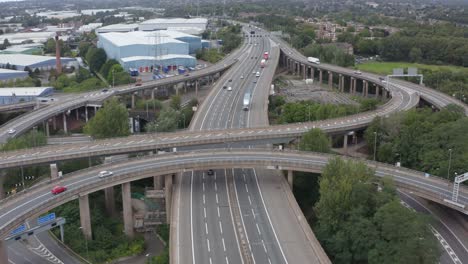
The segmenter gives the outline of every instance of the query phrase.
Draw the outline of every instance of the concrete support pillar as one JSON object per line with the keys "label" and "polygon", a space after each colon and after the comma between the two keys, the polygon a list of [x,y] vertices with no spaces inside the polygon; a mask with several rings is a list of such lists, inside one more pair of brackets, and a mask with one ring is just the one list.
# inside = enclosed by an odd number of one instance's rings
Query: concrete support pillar
{"label": "concrete support pillar", "polygon": [[155,176],[153,177],[154,189],[157,190],[162,190],[163,188],[164,181],[164,177],[161,175],[157,176]]}
{"label": "concrete support pillar", "polygon": [[131,109],[134,109],[135,107],[135,103],[136,97],[135,99],[135,94],[130,95],[132,96],[131,99]]}
{"label": "concrete support pillar", "polygon": [[79,120],[79,109],[77,109],[79,108],[75,109],[75,116],[76,120]]}
{"label": "concrete support pillar", "polygon": [[343,75],[341,74],[339,74],[339,82],[338,87],[339,85],[339,91],[342,92],[343,92],[344,84]]}
{"label": "concrete support pillar", "polygon": [[44,128],[46,136],[47,137],[51,136],[50,135],[49,122],[47,119],[44,123]]}
{"label": "concrete support pillar", "polygon": [[154,100],[155,98],[155,91],[154,87],[151,91],[151,100]]}
{"label": "concrete support pillar", "polygon": [[62,117],[63,119],[63,128],[65,133],[69,132],[68,131],[67,126],[66,113],[63,113]]}
{"label": "concrete support pillar", "polygon": [[172,195],[172,189],[173,175],[171,174],[167,174],[169,175],[165,175],[165,193],[166,209],[167,223],[170,223],[171,219],[171,213]]}
{"label": "concrete support pillar", "polygon": [[314,79],[315,71],[315,70],[312,66],[311,68],[311,79]]}
{"label": "concrete support pillar", "polygon": [[367,81],[363,81],[363,95],[364,97],[368,97],[368,83]]}
{"label": "concrete support pillar", "polygon": [[353,95],[355,95],[357,90],[357,79],[354,79],[353,77]]}
{"label": "concrete support pillar", "polygon": [[105,201],[106,211],[109,216],[115,217],[117,216],[116,211],[115,202],[114,187],[109,187],[104,189],[105,195]]}
{"label": "concrete support pillar", "polygon": [[349,93],[352,94],[353,90],[353,82],[354,84],[353,79],[355,78],[351,77],[350,78],[349,89]]}
{"label": "concrete support pillar", "polygon": [[302,65],[303,69],[303,78],[304,80],[307,79],[306,65]]}
{"label": "concrete support pillar", "polygon": [[5,241],[4,240],[0,240],[0,263],[5,263],[5,264],[9,263],[8,256],[7,251],[8,253],[8,248]]}
{"label": "concrete support pillar", "polygon": [[293,188],[293,172],[292,170],[288,170],[287,179],[289,185],[292,191]]}
{"label": "concrete support pillar", "polygon": [[323,78],[323,74],[322,70],[319,70],[319,84],[322,84]]}
{"label": "concrete support pillar", "polygon": [[333,88],[333,73],[329,71],[328,72],[328,85],[330,89]]}
{"label": "concrete support pillar", "polygon": [[79,197],[79,201],[80,219],[81,228],[84,236],[86,239],[91,240],[92,239],[91,218],[89,206],[89,199],[88,195],[84,195]]}
{"label": "concrete support pillar", "polygon": [[56,116],[54,116],[53,119],[53,129],[56,130],[57,128]]}
{"label": "concrete support pillar", "polygon": [[85,108],[85,122],[87,123],[89,119],[88,111],[88,107],[86,105]]}
{"label": "concrete support pillar", "polygon": [[345,154],[349,153],[348,152],[348,134],[345,134],[344,137],[344,144],[343,146]]}
{"label": "concrete support pillar", "polygon": [[134,237],[133,222],[133,214],[131,202],[131,186],[130,182],[128,182],[122,184],[122,195],[123,211],[124,227],[124,231],[126,235],[130,237]]}
{"label": "concrete support pillar", "polygon": [[58,178],[58,169],[57,164],[53,163],[55,164],[50,164],[51,179],[55,179]]}
{"label": "concrete support pillar", "polygon": [[309,72],[311,72],[311,67],[309,66],[308,65],[306,73],[307,77],[305,78],[309,79],[312,78],[313,80],[313,74],[312,77],[309,78]]}
{"label": "concrete support pillar", "polygon": [[[179,90],[177,85],[174,85],[173,87],[176,92],[176,95],[179,95]],[[211,78],[210,76],[208,80],[212,79]]]}
{"label": "concrete support pillar", "polygon": [[374,84],[375,88],[375,95],[377,99],[379,96],[379,92],[380,94],[379,90],[379,86],[375,85]]}

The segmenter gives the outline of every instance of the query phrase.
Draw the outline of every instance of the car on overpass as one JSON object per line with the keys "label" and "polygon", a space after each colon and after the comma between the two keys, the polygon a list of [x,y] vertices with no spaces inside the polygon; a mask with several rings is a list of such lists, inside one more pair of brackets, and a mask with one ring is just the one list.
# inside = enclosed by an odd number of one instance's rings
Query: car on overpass
{"label": "car on overpass", "polygon": [[98,178],[103,178],[108,177],[113,175],[113,172],[109,171],[101,171],[98,176],[100,177]]}
{"label": "car on overpass", "polygon": [[51,191],[52,194],[55,195],[59,194],[67,190],[67,187],[63,186],[55,186]]}
{"label": "car on overpass", "polygon": [[8,134],[15,134],[16,132],[16,130],[14,129],[10,129],[9,131],[8,129]]}

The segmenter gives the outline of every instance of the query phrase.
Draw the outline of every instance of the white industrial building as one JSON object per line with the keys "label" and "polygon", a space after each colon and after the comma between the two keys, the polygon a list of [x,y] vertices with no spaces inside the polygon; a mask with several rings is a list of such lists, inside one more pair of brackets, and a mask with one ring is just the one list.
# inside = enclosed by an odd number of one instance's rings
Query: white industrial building
{"label": "white industrial building", "polygon": [[88,33],[100,27],[102,27],[103,24],[101,23],[89,23],[89,24],[81,26],[77,31],[81,33]]}
{"label": "white industrial building", "polygon": [[6,82],[12,80],[17,80],[24,79],[28,77],[28,72],[15,70],[6,69],[0,68],[0,82]]}
{"label": "white industrial building", "polygon": [[33,101],[38,97],[42,97],[47,96],[53,93],[53,87],[29,87],[19,88],[15,87],[13,88],[0,88],[0,105],[5,104],[9,104],[21,102]]}
{"label": "white industrial building", "polygon": [[174,65],[192,67],[196,66],[196,59],[188,54],[194,53],[198,49],[202,47],[201,41],[200,37],[194,36],[179,32],[173,31],[160,30],[152,32],[136,31],[124,33],[115,32],[109,33],[98,34],[98,47],[103,48],[109,58],[115,59],[120,62],[125,69],[159,65],[166,66]]}
{"label": "white industrial building", "polygon": [[139,26],[139,30],[143,31],[166,30],[172,30],[181,32],[189,34],[194,34],[196,35],[201,33],[207,29],[208,19],[204,18],[187,18],[189,19],[181,18],[159,18],[157,19],[153,19],[142,22]]}
{"label": "white industrial building", "polygon": [[138,24],[114,24],[102,27],[96,29],[96,33],[100,33],[119,32],[130,32],[138,30]]}
{"label": "white industrial building", "polygon": [[[54,32],[24,32],[20,33],[16,33],[6,34],[0,35],[0,43],[3,43],[5,39],[8,39],[9,43],[12,44],[21,44],[28,41],[31,41],[35,43],[45,43],[48,39],[53,38],[55,37],[56,33]],[[62,36],[61,39],[63,39]]]}
{"label": "white industrial building", "polygon": [[[51,56],[44,56],[21,54],[0,54],[0,67],[4,67],[8,64],[11,66],[15,66],[17,70],[24,70],[25,67],[29,67],[33,72],[35,69],[44,70],[48,70],[52,69],[56,67],[56,58]],[[72,58],[62,57],[61,60],[62,66],[71,65],[76,64],[76,59]]]}

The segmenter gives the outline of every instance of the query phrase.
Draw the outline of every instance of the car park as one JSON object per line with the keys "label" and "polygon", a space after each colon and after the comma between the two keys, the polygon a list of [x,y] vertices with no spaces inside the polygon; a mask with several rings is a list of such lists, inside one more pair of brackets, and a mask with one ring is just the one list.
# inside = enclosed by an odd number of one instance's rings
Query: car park
{"label": "car park", "polygon": [[110,171],[103,171],[99,172],[99,178],[104,178],[110,176],[111,176],[114,174]]}
{"label": "car park", "polygon": [[67,190],[68,189],[64,186],[55,186],[51,191],[52,194],[55,195],[59,194]]}

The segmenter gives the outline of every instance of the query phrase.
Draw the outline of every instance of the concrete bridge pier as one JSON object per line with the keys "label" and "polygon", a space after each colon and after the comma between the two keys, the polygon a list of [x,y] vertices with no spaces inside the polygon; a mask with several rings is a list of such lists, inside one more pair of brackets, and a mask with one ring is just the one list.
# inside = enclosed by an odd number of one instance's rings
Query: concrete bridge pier
{"label": "concrete bridge pier", "polygon": [[45,120],[47,121],[44,121],[44,128],[46,136],[47,137],[51,136],[50,135],[49,122],[49,120]]}
{"label": "concrete bridge pier", "polygon": [[68,131],[67,126],[67,119],[65,111],[62,115],[63,121],[63,128],[65,133],[69,132]]}
{"label": "concrete bridge pier", "polygon": [[85,108],[85,122],[87,123],[89,119],[88,111],[88,107],[86,105]]}
{"label": "concrete bridge pier", "polygon": [[164,180],[163,176],[159,175],[158,176],[154,176],[153,179],[153,185],[155,190],[162,190],[163,188]]}
{"label": "concrete bridge pier", "polygon": [[172,194],[172,190],[173,176],[172,174],[169,174],[165,175],[165,193],[166,213],[167,223],[170,223],[171,219],[171,212]]}
{"label": "concrete bridge pier", "polygon": [[85,238],[90,241],[92,238],[91,218],[90,214],[89,203],[89,196],[87,195],[82,195],[84,196],[79,196],[79,201],[80,219],[81,229]]}
{"label": "concrete bridge pier", "polygon": [[293,187],[293,172],[292,170],[288,170],[287,176],[287,180],[289,185],[292,191]]}
{"label": "concrete bridge pier", "polygon": [[328,84],[330,89],[333,88],[333,72],[329,71],[328,72]]}
{"label": "concrete bridge pier", "polygon": [[378,98],[379,96],[379,92],[380,94],[379,90],[379,86],[378,86],[374,84],[375,86],[375,97]]}
{"label": "concrete bridge pier", "polygon": [[339,90],[340,92],[344,92],[344,76],[341,74],[339,74],[339,82],[338,87],[339,85]]}
{"label": "concrete bridge pier", "polygon": [[[115,202],[114,187],[112,186],[104,189],[105,204],[106,212],[109,216],[116,217],[117,217],[116,209],[115,204]],[[112,162],[112,157],[105,157],[104,162],[104,164],[108,164]]]}
{"label": "concrete bridge pier", "polygon": [[9,263],[7,251],[7,246],[5,242],[6,241],[0,240],[0,263],[5,263],[5,264]]}
{"label": "concrete bridge pier", "polygon": [[308,78],[307,77],[306,65],[302,64],[301,67],[302,65],[303,77],[304,80]]}
{"label": "concrete bridge pier", "polygon": [[321,86],[323,79],[323,71],[319,69],[319,83]]}
{"label": "concrete bridge pier", "polygon": [[364,97],[368,97],[368,82],[364,80],[363,83],[363,95]]}
{"label": "concrete bridge pier", "polygon": [[53,163],[54,164],[50,164],[50,173],[51,173],[50,175],[52,180],[58,178],[58,169],[57,164]]}
{"label": "concrete bridge pier", "polygon": [[345,134],[344,137],[344,145],[343,143],[344,153],[347,154],[348,152],[348,134]]}
{"label": "concrete bridge pier", "polygon": [[56,116],[54,116],[53,119],[53,129],[56,130],[57,128]]}
{"label": "concrete bridge pier", "polygon": [[123,210],[124,230],[125,234],[129,237],[132,238],[134,237],[133,222],[133,214],[131,202],[131,184],[132,183],[128,182],[122,184],[122,198]]}

